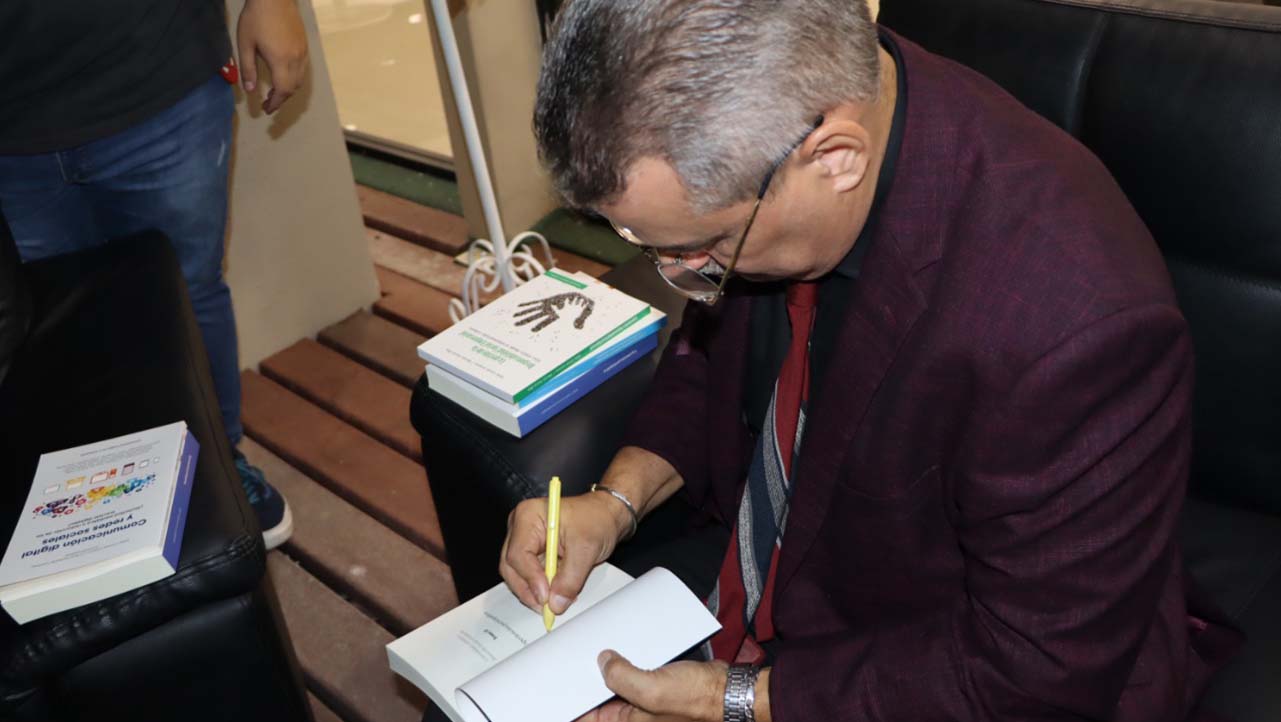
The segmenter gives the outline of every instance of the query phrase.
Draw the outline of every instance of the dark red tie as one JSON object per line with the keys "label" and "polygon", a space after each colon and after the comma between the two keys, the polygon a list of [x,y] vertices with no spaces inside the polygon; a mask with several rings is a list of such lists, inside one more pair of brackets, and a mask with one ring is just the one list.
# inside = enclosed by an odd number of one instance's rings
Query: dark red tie
{"label": "dark red tie", "polygon": [[[718,578],[717,586],[708,602],[723,627],[710,641],[710,655],[720,660],[759,663],[765,657],[757,642],[773,639],[772,599],[787,507],[793,476],[792,457],[803,432],[802,407],[808,396],[809,382],[808,346],[816,309],[818,286],[811,282],[794,282],[786,290],[787,309],[792,331],[791,341],[778,377],[771,405],[773,418],[767,418],[757,443],[731,541]],[[747,631],[754,626],[755,636]]]}

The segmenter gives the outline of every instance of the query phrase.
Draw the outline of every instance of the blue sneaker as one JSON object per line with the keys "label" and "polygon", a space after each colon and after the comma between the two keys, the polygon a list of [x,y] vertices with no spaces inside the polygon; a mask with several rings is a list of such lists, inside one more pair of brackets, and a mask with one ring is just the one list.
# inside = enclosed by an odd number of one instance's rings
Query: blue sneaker
{"label": "blue sneaker", "polygon": [[283,496],[266,481],[261,469],[252,465],[239,450],[233,450],[235,465],[238,472],[247,498],[256,513],[262,530],[266,549],[271,550],[284,543],[292,535],[293,525],[291,512]]}

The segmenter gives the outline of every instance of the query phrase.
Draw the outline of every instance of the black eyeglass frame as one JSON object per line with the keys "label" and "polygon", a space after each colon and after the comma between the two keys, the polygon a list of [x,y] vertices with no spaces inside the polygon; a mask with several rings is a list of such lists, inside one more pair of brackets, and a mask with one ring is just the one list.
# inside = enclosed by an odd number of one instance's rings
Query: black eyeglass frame
{"label": "black eyeglass frame", "polygon": [[[660,277],[674,290],[686,298],[711,306],[715,304],[723,294],[726,284],[731,276],[746,240],[774,177],[783,164],[824,121],[824,116],[819,115],[811,126],[772,166],[762,181],[746,224],[729,262],[717,280],[699,270],[684,265],[682,257],[679,253],[674,261],[664,260],[655,247],[642,243],[631,230],[609,221],[618,235],[628,242],[641,247],[643,251],[655,265]],[[707,284],[707,290],[684,288],[672,280],[663,269],[677,267],[692,273]]]}

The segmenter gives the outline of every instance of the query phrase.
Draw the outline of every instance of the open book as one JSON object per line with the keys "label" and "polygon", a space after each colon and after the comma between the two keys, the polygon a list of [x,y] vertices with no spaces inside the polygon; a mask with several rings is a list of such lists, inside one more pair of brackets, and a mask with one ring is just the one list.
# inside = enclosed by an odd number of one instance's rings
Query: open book
{"label": "open book", "polygon": [[387,646],[391,669],[419,687],[456,722],[569,722],[613,697],[605,685],[596,661],[601,650],[614,649],[640,668],[658,668],[713,634],[720,626],[703,604],[670,572],[660,567],[634,579],[606,562],[593,570],[576,602],[558,619],[551,633],[545,631],[541,614],[526,608],[502,583]]}

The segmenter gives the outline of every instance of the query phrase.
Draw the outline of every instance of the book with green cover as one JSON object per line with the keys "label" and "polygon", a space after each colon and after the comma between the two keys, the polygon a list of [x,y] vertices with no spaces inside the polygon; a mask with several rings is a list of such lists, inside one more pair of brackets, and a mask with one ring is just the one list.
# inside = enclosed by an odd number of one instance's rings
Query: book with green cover
{"label": "book with green cover", "polygon": [[508,403],[518,404],[597,349],[650,316],[650,305],[602,283],[587,283],[554,269],[516,288],[419,346],[419,356]]}

